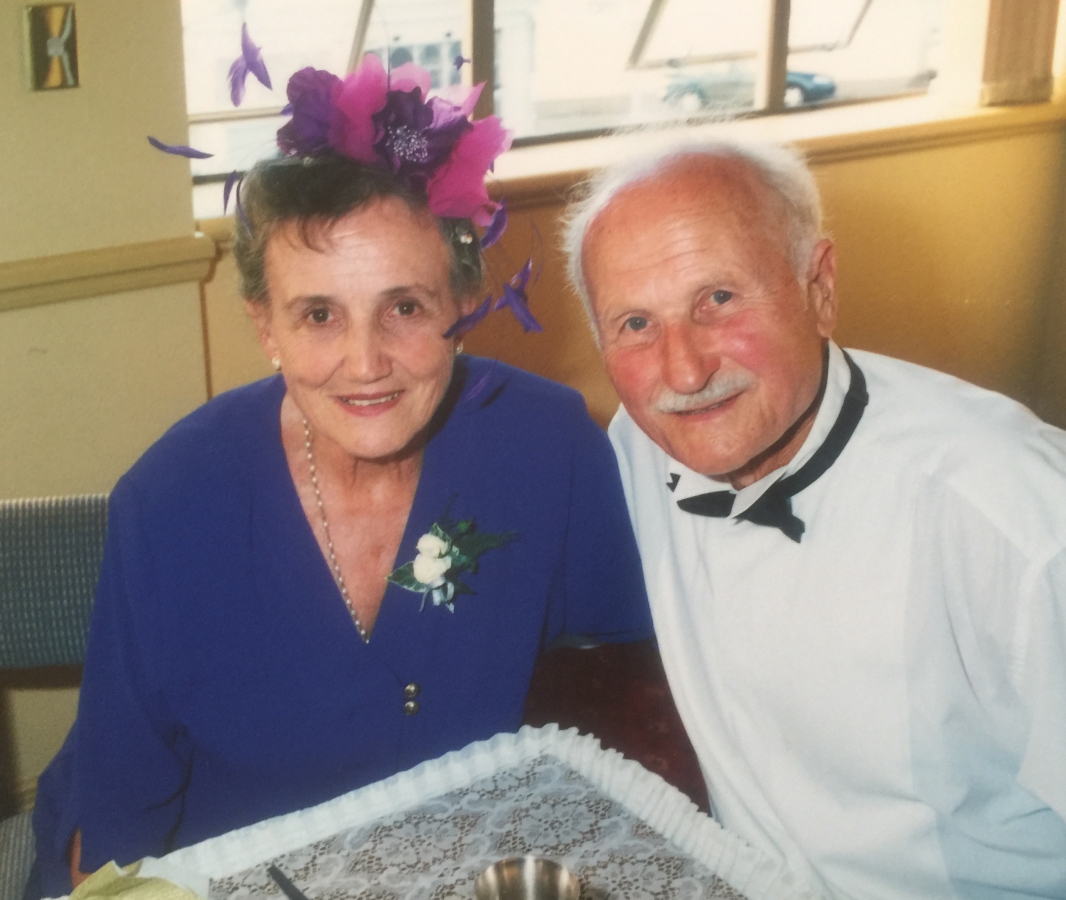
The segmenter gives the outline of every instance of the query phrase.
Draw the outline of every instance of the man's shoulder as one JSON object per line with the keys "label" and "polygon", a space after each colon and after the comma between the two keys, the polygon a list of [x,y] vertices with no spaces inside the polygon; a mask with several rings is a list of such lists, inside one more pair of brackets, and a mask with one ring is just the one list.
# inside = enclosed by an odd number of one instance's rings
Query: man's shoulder
{"label": "man's shoulder", "polygon": [[1031,441],[1044,442],[1061,452],[1066,452],[1066,433],[1042,421],[1020,403],[1004,395],[978,386],[951,375],[909,362],[865,351],[851,350],[850,354],[863,372],[869,396],[868,436],[889,447],[924,453],[933,448],[932,462],[955,452],[974,459],[989,454],[994,461],[1002,453],[1016,453]]}
{"label": "man's shoulder", "polygon": [[870,403],[854,438],[856,455],[862,464],[884,477],[898,479],[919,478],[961,497],[974,509],[1003,527],[1027,534],[1030,525],[1046,534],[1049,524],[1059,539],[1066,540],[1066,473],[1066,432],[1047,424],[1018,402],[950,375],[904,361],[860,351],[849,351],[866,377]]}

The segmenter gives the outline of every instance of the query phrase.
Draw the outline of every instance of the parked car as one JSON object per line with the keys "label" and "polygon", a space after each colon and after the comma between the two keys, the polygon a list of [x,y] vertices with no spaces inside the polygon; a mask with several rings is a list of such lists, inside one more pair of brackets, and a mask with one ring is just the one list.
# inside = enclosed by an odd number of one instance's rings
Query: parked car
{"label": "parked car", "polygon": [[[680,72],[673,76],[665,92],[664,101],[678,106],[689,113],[714,106],[750,106],[754,101],[754,74],[749,68],[733,64],[726,70],[713,70],[696,73]],[[787,71],[784,106],[793,107],[827,100],[835,95],[837,86],[831,77],[823,74]]]}

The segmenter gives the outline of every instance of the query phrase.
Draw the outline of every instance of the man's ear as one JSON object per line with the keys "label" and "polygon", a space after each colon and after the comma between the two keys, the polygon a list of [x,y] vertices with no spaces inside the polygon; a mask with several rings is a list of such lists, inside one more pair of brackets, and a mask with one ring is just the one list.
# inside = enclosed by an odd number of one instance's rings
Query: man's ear
{"label": "man's ear", "polygon": [[807,304],[814,312],[819,333],[823,338],[830,338],[835,327],[837,318],[836,271],[835,247],[830,239],[824,237],[815,247],[811,256],[807,279]]}
{"label": "man's ear", "polygon": [[268,301],[261,302],[245,299],[245,309],[255,328],[260,343],[268,358],[273,359],[277,357],[277,346],[272,334],[271,309]]}

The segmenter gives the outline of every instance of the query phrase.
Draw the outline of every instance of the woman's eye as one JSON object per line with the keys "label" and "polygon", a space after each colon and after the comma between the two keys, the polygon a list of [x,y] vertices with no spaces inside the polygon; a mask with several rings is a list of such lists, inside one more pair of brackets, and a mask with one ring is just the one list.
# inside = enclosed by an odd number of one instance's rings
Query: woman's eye
{"label": "woman's eye", "polygon": [[725,290],[717,290],[710,296],[716,305],[721,305],[729,301],[734,296],[733,292]]}
{"label": "woman's eye", "polygon": [[418,307],[417,303],[411,300],[402,300],[397,303],[395,308],[398,314],[405,317],[414,315]]}
{"label": "woman's eye", "polygon": [[625,329],[632,331],[642,331],[648,326],[648,320],[642,316],[632,316],[627,318],[624,324]]}
{"label": "woman's eye", "polygon": [[329,322],[330,318],[330,311],[324,307],[319,307],[311,310],[308,315],[309,320],[316,324],[325,324]]}

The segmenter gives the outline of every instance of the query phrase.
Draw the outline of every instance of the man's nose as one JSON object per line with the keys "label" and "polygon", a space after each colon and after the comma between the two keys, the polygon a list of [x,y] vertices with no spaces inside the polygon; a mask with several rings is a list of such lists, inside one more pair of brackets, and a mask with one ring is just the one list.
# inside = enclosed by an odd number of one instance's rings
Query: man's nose
{"label": "man's nose", "polygon": [[666,385],[676,392],[686,394],[695,393],[704,387],[721,365],[721,357],[707,345],[706,335],[701,334],[697,325],[686,322],[669,324],[664,329],[661,345],[663,378]]}

